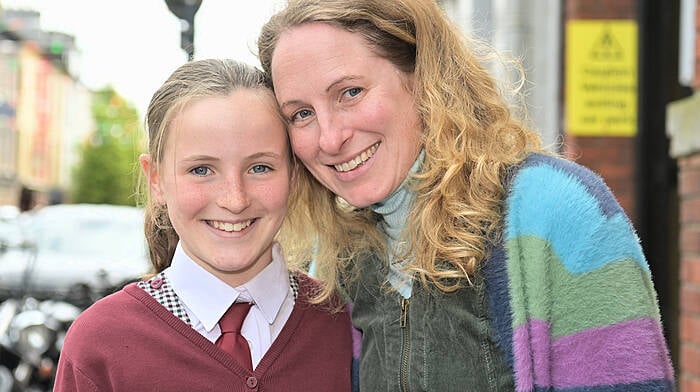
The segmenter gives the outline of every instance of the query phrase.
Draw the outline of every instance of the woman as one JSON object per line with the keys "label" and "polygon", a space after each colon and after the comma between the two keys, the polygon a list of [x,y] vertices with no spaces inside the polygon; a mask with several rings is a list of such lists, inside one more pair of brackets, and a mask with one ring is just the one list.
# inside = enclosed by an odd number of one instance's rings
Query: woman
{"label": "woman", "polygon": [[271,81],[283,115],[288,119],[291,146],[308,171],[302,181],[307,209],[291,211],[299,237],[284,247],[296,261],[315,258],[316,273],[328,283],[319,300],[341,287],[353,304],[352,322],[363,333],[358,382],[363,390],[466,390],[475,391],[596,390],[672,390],[673,376],[648,266],[628,218],[599,176],[580,166],[545,153],[536,134],[513,117],[504,96],[470,45],[432,0],[292,0],[264,25],[258,43],[260,60]]}

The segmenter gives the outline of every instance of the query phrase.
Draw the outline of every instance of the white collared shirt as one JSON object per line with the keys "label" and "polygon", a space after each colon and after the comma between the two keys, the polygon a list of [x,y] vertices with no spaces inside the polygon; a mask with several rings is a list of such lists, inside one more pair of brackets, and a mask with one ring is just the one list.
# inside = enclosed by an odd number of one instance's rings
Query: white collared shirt
{"label": "white collared shirt", "polygon": [[249,301],[254,303],[243,324],[241,333],[247,340],[250,347],[253,368],[256,367],[284,326],[293,309],[294,303],[294,295],[290,286],[289,273],[278,242],[273,244],[272,261],[268,266],[252,279],[243,285],[233,288],[216,277],[200,266],[189,257],[178,243],[171,265],[163,271],[172,286],[188,316],[194,329],[210,341],[215,342],[221,334],[218,322],[225,312],[240,296],[242,300]]}

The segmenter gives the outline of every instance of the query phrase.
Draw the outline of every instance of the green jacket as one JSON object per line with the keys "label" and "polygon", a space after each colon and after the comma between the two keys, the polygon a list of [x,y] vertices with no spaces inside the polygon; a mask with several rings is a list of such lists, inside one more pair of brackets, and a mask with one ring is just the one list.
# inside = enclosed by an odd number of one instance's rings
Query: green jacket
{"label": "green jacket", "polygon": [[584,167],[562,159],[534,154],[512,171],[504,203],[504,229],[475,280],[475,285],[450,294],[429,291],[415,283],[408,301],[390,289],[387,280],[388,269],[375,260],[359,261],[361,278],[346,288],[353,304],[352,321],[362,335],[359,368],[359,388],[364,391],[553,391],[615,392],[620,391],[674,391],[674,376],[663,332],[650,271],[631,223],[601,178]]}

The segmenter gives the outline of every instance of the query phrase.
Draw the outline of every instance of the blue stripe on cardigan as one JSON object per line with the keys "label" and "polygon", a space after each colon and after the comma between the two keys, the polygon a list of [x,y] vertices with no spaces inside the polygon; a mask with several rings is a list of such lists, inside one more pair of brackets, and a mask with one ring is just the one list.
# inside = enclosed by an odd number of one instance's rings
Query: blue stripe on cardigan
{"label": "blue stripe on cardigan", "polygon": [[[610,207],[605,207],[606,203],[601,203],[600,197],[606,194],[610,200],[614,200],[608,188],[599,180],[597,187],[591,182],[586,184],[580,179],[564,171],[569,168],[544,164],[540,161],[539,165],[530,165],[522,168],[513,183],[508,201],[507,209],[515,214],[506,217],[506,238],[511,239],[523,235],[532,235],[549,241],[555,253],[559,256],[567,270],[573,273],[584,273],[601,267],[608,263],[625,258],[634,260],[647,271],[648,266],[628,218],[623,212]],[[582,240],[591,242],[597,246],[584,248],[578,245]],[[557,221],[570,222],[582,222],[574,225],[557,226]],[[555,162],[559,160],[549,158]]]}

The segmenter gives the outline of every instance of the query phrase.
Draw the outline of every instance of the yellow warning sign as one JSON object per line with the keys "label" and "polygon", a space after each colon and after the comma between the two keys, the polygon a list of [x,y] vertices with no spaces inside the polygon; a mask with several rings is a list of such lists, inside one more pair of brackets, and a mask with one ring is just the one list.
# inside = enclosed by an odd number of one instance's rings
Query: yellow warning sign
{"label": "yellow warning sign", "polygon": [[586,136],[632,136],[636,134],[637,126],[637,85],[638,81],[637,62],[638,35],[636,22],[632,20],[572,20],[567,22],[566,31],[566,73],[565,89],[566,93],[565,114],[566,131],[571,134]]}

